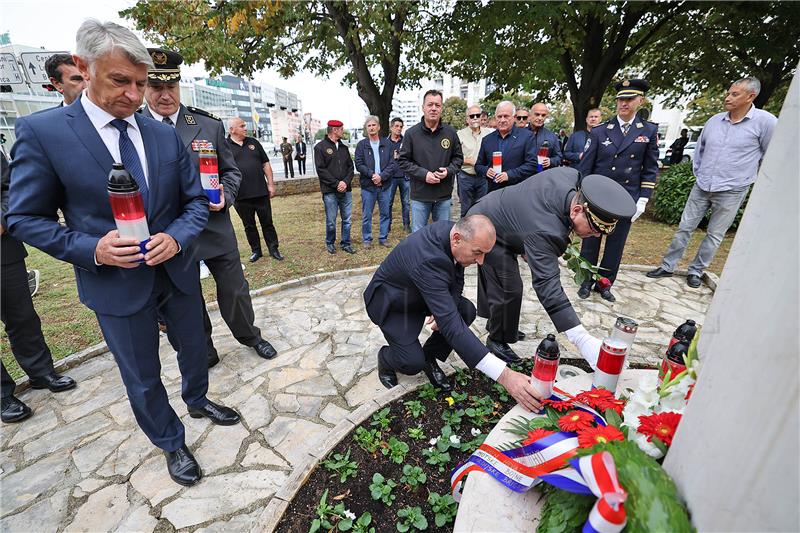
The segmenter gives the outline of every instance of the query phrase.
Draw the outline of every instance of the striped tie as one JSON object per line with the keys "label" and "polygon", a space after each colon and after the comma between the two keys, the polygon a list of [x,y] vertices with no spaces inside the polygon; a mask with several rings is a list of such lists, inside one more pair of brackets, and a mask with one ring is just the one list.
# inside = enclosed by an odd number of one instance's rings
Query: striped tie
{"label": "striped tie", "polygon": [[630,123],[625,122],[622,126],[623,135],[626,137],[630,128]]}
{"label": "striped tie", "polygon": [[174,123],[171,119],[170,117],[163,117],[162,121],[163,123],[174,127]]}
{"label": "striped tie", "polygon": [[128,122],[122,119],[113,119],[111,124],[120,131],[119,146],[122,163],[138,184],[145,209],[147,209],[148,201],[148,188],[137,150],[127,133]]}

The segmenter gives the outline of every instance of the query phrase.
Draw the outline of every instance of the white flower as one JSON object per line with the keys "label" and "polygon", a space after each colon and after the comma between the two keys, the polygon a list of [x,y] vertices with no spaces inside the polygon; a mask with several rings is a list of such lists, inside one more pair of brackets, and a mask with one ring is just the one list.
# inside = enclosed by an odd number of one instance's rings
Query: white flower
{"label": "white flower", "polygon": [[474,438],[475,437],[481,434],[481,430],[477,428],[472,428],[471,430],[471,434]]}
{"label": "white flower", "polygon": [[345,510],[344,513],[343,512],[345,518],[347,518],[351,520],[355,520],[356,519],[356,515],[352,512],[349,510]]}
{"label": "white flower", "polygon": [[436,445],[438,441],[438,437],[430,439],[429,443],[431,446]]}
{"label": "white flower", "polygon": [[428,452],[432,452],[434,451],[434,447],[432,446],[430,446],[427,450]]}
{"label": "white flower", "polygon": [[642,434],[637,431],[634,434],[632,439],[642,451],[653,458],[658,459],[663,456],[662,452],[652,443],[647,441],[647,436]]}
{"label": "white flower", "polygon": [[452,444],[460,444],[460,438],[456,435],[451,435],[449,439]]}
{"label": "white flower", "polygon": [[695,381],[691,376],[686,375],[681,381],[669,388],[669,393],[660,400],[660,405],[656,408],[656,412],[674,411],[682,414],[688,402],[685,398],[688,393],[689,388]]}

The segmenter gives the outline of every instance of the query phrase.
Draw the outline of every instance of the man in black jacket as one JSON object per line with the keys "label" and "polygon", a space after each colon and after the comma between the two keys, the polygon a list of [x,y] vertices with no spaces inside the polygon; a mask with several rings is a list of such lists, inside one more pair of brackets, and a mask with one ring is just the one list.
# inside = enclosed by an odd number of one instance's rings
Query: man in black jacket
{"label": "man in black jacket", "polygon": [[[378,354],[379,381],[388,389],[398,384],[396,372],[411,375],[424,371],[433,385],[448,392],[452,387],[435,360],[445,361],[453,349],[470,368],[476,368],[504,386],[528,410],[538,409],[540,405],[527,377],[506,367],[505,363],[489,352],[469,328],[476,315],[474,305],[462,295],[464,283],[464,267],[481,263],[496,241],[494,226],[486,216],[477,215],[463,218],[458,222],[438,221],[409,236],[390,253],[377,270],[364,294],[367,313],[371,320],[380,327],[388,345],[381,348]],[[433,332],[422,347],[417,339],[427,318]]]}
{"label": "man in black jacket", "polygon": [[350,235],[351,228],[352,200],[351,186],[354,170],[353,160],[350,155],[348,146],[341,140],[343,133],[343,122],[336,120],[330,120],[327,124],[327,134],[314,148],[314,161],[318,176],[326,215],[326,245],[328,253],[336,254],[336,222],[337,212],[341,212],[341,249],[350,254],[357,253],[351,244]]}
{"label": "man in black jacket", "polygon": [[[19,364],[29,377],[32,388],[39,389],[47,388],[52,392],[59,392],[74,388],[77,384],[72,378],[55,373],[51,353],[44,339],[40,319],[34,308],[28,287],[25,260],[27,253],[23,244],[6,233],[5,215],[8,211],[9,165],[5,157],[0,154],[0,173],[1,183],[0,202],[2,209],[2,220],[0,224],[0,257],[2,264],[0,271],[0,283],[2,306],[2,317],[12,353]],[[2,422],[7,423],[19,422],[31,416],[33,411],[24,403],[14,396],[15,382],[2,363],[2,379],[1,383],[2,403]]]}
{"label": "man in black jacket", "polygon": [[412,231],[417,231],[426,225],[430,216],[435,221],[449,219],[452,193],[455,178],[463,162],[463,156],[460,141],[455,130],[440,121],[443,103],[442,92],[435,90],[430,90],[425,93],[423,100],[423,120],[409,129],[405,135],[398,159],[399,166],[411,180],[411,189]]}

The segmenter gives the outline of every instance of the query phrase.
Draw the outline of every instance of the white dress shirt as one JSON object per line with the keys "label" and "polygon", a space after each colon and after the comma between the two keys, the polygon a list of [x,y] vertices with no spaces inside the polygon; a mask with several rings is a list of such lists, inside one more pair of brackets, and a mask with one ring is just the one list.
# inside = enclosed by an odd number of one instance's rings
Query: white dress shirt
{"label": "white dress shirt", "polygon": [[[148,105],[148,109],[154,119],[160,122],[163,122],[164,116],[156,112]],[[180,112],[180,105],[177,111],[173,114],[169,116],[172,123],[173,128],[177,124],[178,116]]]}
{"label": "white dress shirt", "polygon": [[[115,117],[92,102],[88,96],[88,91],[84,91],[81,97],[81,103],[89,119],[97,131],[112,157],[115,162],[121,162],[119,143],[120,131],[110,123]],[[149,186],[148,168],[145,150],[139,127],[133,115],[123,119],[131,125],[127,130],[128,135],[137,151],[144,174],[145,180]]]}

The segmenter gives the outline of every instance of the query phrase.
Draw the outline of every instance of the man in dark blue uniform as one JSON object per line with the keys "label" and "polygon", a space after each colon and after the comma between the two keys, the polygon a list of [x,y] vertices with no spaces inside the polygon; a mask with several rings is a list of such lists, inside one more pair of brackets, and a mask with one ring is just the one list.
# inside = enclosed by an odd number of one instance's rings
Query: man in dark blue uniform
{"label": "man in dark blue uniform", "polygon": [[[658,167],[657,125],[637,117],[636,113],[643,101],[650,84],[642,79],[626,79],[616,84],[617,95],[616,99],[617,115],[610,120],[591,129],[578,169],[583,175],[598,174],[609,177],[622,185],[636,202],[636,213],[629,219],[620,219],[614,232],[607,236],[604,254],[600,266],[600,275],[606,277],[613,283],[616,277],[631,224],[642,214],[655,186]],[[583,239],[580,256],[597,265],[600,247],[600,238]],[[589,297],[595,281],[587,281],[582,284],[577,295],[583,299]],[[602,298],[614,303],[615,299],[609,288],[596,287]]]}
{"label": "man in dark blue uniform", "polygon": [[[425,226],[405,239],[390,253],[377,270],[364,294],[367,313],[371,320],[380,327],[388,344],[378,352],[378,372],[381,383],[389,389],[398,384],[396,372],[411,375],[424,371],[432,384],[446,392],[451,386],[435,359],[444,361],[453,349],[470,368],[476,368],[505,387],[513,397],[529,410],[538,409],[539,399],[529,385],[528,377],[512,370],[486,348],[469,328],[476,315],[475,306],[462,295],[464,283],[464,267],[481,262],[496,242],[495,228],[484,215],[466,216],[458,222],[441,221]],[[426,321],[434,331],[422,347],[418,338]]]}

